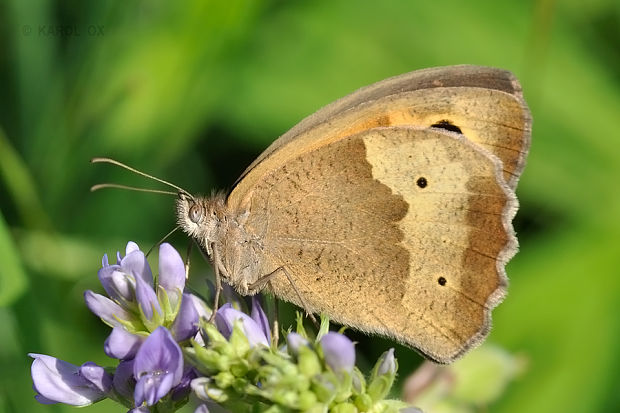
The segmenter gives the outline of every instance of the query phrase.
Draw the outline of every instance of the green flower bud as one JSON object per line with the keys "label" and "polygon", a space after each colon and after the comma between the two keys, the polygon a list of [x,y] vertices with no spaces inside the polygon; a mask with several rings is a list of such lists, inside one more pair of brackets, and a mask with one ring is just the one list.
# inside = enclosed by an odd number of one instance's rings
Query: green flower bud
{"label": "green flower bud", "polygon": [[327,412],[327,408],[328,409],[326,405],[319,403],[318,403],[313,406],[305,410],[304,411],[303,409],[304,413],[323,413]]}
{"label": "green flower bud", "polygon": [[233,362],[230,367],[230,372],[236,377],[242,377],[246,375],[250,368],[248,361],[245,359],[238,359]]}
{"label": "green flower bud", "polygon": [[248,339],[244,333],[240,320],[235,320],[233,328],[231,335],[229,339],[230,344],[235,354],[239,357],[244,357],[249,352],[250,348],[250,344]]}
{"label": "green flower bud", "polygon": [[319,358],[316,352],[305,346],[303,346],[298,348],[298,366],[301,373],[307,377],[312,377],[318,374],[322,371],[321,363]]}
{"label": "green flower bud", "polygon": [[340,373],[336,373],[338,380],[338,386],[335,398],[336,402],[343,402],[348,400],[351,396],[353,392],[352,379],[352,375],[346,372],[342,371]]}
{"label": "green flower bud", "polygon": [[177,314],[180,307],[178,304],[180,304],[180,300],[177,300],[177,304],[173,309],[167,291],[161,286],[157,286],[157,298],[160,306],[164,315],[164,325],[170,325],[174,320]]}
{"label": "green flower bud", "polygon": [[324,374],[315,376],[312,380],[312,385],[311,387],[320,402],[327,404],[331,403],[335,397],[338,386],[338,383],[334,375],[330,373]]}
{"label": "green flower bud", "polygon": [[372,370],[371,377],[367,392],[374,401],[380,401],[386,397],[395,379],[397,368],[397,363],[394,357],[394,350],[393,348],[383,353],[381,357],[380,357]]}
{"label": "green flower bud", "polygon": [[359,411],[358,410],[354,404],[348,403],[340,403],[331,408],[330,411],[332,413],[356,413]]}
{"label": "green flower bud", "polygon": [[142,321],[142,320],[136,317],[133,317],[130,319],[125,320],[115,316],[114,318],[129,332],[134,334],[138,334],[142,333],[148,337],[148,333],[144,333],[148,330]]}
{"label": "green flower bud", "polygon": [[223,403],[229,399],[229,395],[223,390],[217,388],[207,387],[206,392],[207,396],[214,401],[219,403]]}
{"label": "green flower bud", "polygon": [[220,333],[215,325],[201,318],[200,324],[200,328],[202,332],[203,336],[206,336],[209,346],[215,348],[223,346],[228,346],[228,340]]}
{"label": "green flower bud", "polygon": [[391,387],[393,380],[393,376],[392,378],[385,376],[378,376],[369,384],[368,388],[367,393],[371,398],[375,402],[382,400],[388,393]]}
{"label": "green flower bud", "polygon": [[298,405],[298,409],[302,411],[310,411],[311,407],[317,404],[317,396],[313,392],[305,390],[307,391],[302,391],[299,395]]}
{"label": "green flower bud", "polygon": [[278,389],[272,393],[271,400],[283,406],[296,406],[298,403],[298,394],[294,390],[290,389]]}
{"label": "green flower bud", "polygon": [[271,406],[265,410],[264,411],[263,413],[283,413],[287,412],[287,410],[277,405],[273,405]]}
{"label": "green flower bud", "polygon": [[354,393],[361,394],[365,393],[366,391],[366,382],[364,377],[360,370],[356,367],[355,366],[352,372],[352,386]]}
{"label": "green flower bud", "polygon": [[358,409],[359,410],[363,412],[368,411],[373,405],[373,401],[371,397],[367,394],[359,394],[354,397],[354,403],[355,405]]}
{"label": "green flower bud", "polygon": [[199,363],[195,366],[203,373],[207,374],[219,371],[227,371],[230,366],[230,359],[225,355],[219,353],[215,350],[204,348],[194,341],[191,342],[195,358]]}
{"label": "green flower bud", "polygon": [[218,388],[225,389],[231,386],[235,378],[231,373],[226,371],[222,371],[213,377],[214,380]]}

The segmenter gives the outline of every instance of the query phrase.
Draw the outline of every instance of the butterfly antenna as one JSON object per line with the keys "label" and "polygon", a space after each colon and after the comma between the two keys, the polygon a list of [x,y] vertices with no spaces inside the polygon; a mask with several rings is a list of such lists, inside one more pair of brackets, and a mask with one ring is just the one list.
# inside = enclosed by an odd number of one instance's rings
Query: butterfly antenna
{"label": "butterfly antenna", "polygon": [[[96,157],[91,160],[91,163],[106,163],[115,165],[147,178],[151,179],[169,186],[186,195],[193,199],[192,195],[189,192],[178,186],[169,182],[138,170],[120,162],[113,159],[109,158]],[[99,189],[112,187],[116,188],[133,189],[141,191],[161,193],[168,193],[164,191],[160,192],[130,187],[125,187],[121,185],[111,184],[99,184],[101,185],[96,185],[91,188],[91,191],[97,190]],[[177,193],[171,193],[175,195]]]}
{"label": "butterfly antenna", "polygon": [[177,195],[177,192],[168,191],[151,189],[135,187],[117,184],[109,183],[100,184],[94,185],[90,188],[91,192],[106,188],[110,188],[123,189],[142,192],[156,193],[161,194],[173,195]]}

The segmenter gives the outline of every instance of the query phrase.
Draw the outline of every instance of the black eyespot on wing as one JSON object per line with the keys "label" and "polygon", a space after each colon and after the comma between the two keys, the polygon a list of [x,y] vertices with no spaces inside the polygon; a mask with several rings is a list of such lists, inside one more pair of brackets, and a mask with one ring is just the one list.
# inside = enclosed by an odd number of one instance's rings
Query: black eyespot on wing
{"label": "black eyespot on wing", "polygon": [[438,281],[438,284],[442,286],[445,286],[447,282],[446,278],[445,278],[442,276],[440,276],[437,281]]}
{"label": "black eyespot on wing", "polygon": [[427,179],[424,177],[419,177],[416,182],[417,186],[421,188],[425,188],[428,184]]}
{"label": "black eyespot on wing", "polygon": [[457,133],[462,134],[462,132],[460,128],[448,120],[442,120],[430,126],[433,127],[438,128]]}

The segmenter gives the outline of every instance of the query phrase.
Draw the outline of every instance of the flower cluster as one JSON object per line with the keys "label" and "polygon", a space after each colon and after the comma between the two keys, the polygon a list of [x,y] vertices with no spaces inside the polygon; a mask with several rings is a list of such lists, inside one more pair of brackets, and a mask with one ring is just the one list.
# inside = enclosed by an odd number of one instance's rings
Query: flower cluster
{"label": "flower cluster", "polygon": [[329,322],[324,316],[317,337],[312,340],[304,329],[301,316],[297,317],[297,331],[286,334],[286,344],[280,347],[272,339],[268,321],[257,297],[252,297],[252,307],[249,316],[241,311],[239,303],[228,303],[219,308],[212,324],[210,309],[201,298],[184,291],[186,275],[183,259],[170,244],[162,244],[159,251],[159,272],[155,278],[144,254],[135,243],[129,242],[124,257],[117,253],[117,264],[110,264],[105,254],[98,275],[107,296],[86,290],[85,300],[89,309],[111,327],[112,331],[104,345],[105,354],[120,361],[115,367],[105,368],[90,362],[77,366],[47,355],[31,354],[34,359],[31,371],[37,400],[45,404],[62,403],[83,407],[108,397],[127,407],[130,412],[174,412],[186,403],[192,393],[199,401],[196,412],[205,413],[214,402],[233,412],[276,412],[293,411],[316,412],[413,412],[417,410],[400,401],[385,399],[396,375],[397,365],[392,348],[379,359],[368,379],[356,368],[354,344],[343,334],[328,331]]}
{"label": "flower cluster", "polygon": [[[383,354],[375,366],[368,381],[356,366],[354,344],[344,334],[328,331],[329,321],[324,316],[316,339],[311,340],[305,331],[299,315],[296,332],[289,332],[286,337],[286,344],[278,349],[269,348],[263,344],[268,340],[269,329],[263,329],[252,319],[238,312],[233,319],[238,321],[221,329],[218,321],[215,326],[205,322],[200,327],[207,339],[207,346],[195,345],[185,353],[203,376],[192,382],[192,388],[197,396],[204,401],[215,401],[235,412],[254,411],[286,412],[291,411],[316,412],[397,412],[408,405],[396,400],[385,400],[396,375],[397,365],[392,349]],[[229,307],[226,311],[237,311]],[[253,410],[243,406],[252,406]]]}
{"label": "flower cluster", "polygon": [[103,321],[112,327],[112,332],[103,344],[106,355],[118,359],[119,363],[113,373],[91,362],[86,363],[79,367],[45,355],[33,354],[32,374],[37,400],[43,403],[64,403],[77,406],[84,406],[108,397],[130,407],[152,406],[157,403],[165,404],[171,412],[185,403],[190,392],[190,381],[196,377],[195,370],[184,362],[180,344],[197,335],[200,317],[210,316],[210,310],[200,298],[183,292],[185,285],[185,266],[178,252],[170,244],[161,244],[159,252],[159,272],[157,282],[154,281],[151,269],[144,254],[135,243],[129,242],[124,257],[117,253],[117,264],[109,264],[105,254],[98,275],[107,296],[88,291],[84,294],[87,307]]}

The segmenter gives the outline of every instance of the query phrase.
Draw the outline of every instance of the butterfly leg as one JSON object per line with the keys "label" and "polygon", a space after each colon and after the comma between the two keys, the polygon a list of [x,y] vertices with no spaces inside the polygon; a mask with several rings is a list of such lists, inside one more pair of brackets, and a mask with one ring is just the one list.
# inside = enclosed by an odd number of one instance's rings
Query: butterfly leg
{"label": "butterfly leg", "polygon": [[220,266],[221,264],[219,255],[219,251],[213,243],[212,247],[213,255],[213,265],[215,277],[216,288],[213,308],[211,318],[210,316],[209,322],[213,322],[217,311],[219,306],[220,293],[222,289],[220,270]]}
{"label": "butterfly leg", "polygon": [[[274,296],[274,311],[273,326],[272,339],[275,346],[277,346],[279,339],[279,301],[275,295]],[[269,284],[271,285],[271,281]]]}
{"label": "butterfly leg", "polygon": [[299,299],[306,313],[313,323],[318,327],[318,323],[307,305],[303,297],[289,273],[284,266],[281,266],[276,269],[270,273],[262,276],[256,281],[248,286],[248,290],[251,292],[260,291],[279,271],[282,271],[287,278]]}

